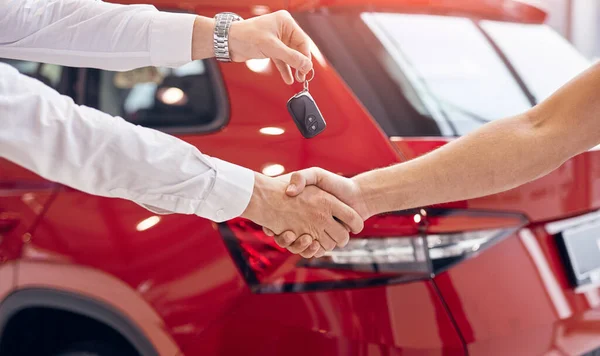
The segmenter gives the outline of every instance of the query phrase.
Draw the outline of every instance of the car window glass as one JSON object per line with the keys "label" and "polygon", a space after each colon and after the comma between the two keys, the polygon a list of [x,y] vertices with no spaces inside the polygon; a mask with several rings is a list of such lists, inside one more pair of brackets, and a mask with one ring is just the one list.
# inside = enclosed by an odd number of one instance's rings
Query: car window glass
{"label": "car window glass", "polygon": [[570,45],[567,40],[562,37],[548,26],[544,25],[508,23],[493,21],[481,21],[482,28],[486,31],[502,50],[539,103],[571,79],[590,66],[590,62]]}
{"label": "car window glass", "polygon": [[119,116],[133,123],[145,126],[162,129],[176,127],[187,127],[209,125],[219,118],[219,114],[217,98],[217,90],[204,61],[198,60],[177,68],[147,67],[124,72],[100,71],[98,97],[97,105],[100,110],[115,116]]}
{"label": "car window glass", "polygon": [[25,61],[9,59],[0,59],[0,61],[8,64],[14,67],[22,73],[31,77],[38,79],[47,85],[56,89],[59,85],[63,74],[63,67],[58,65],[50,64],[41,64],[37,62]]}
{"label": "car window glass", "polygon": [[441,107],[454,128],[454,135],[463,135],[492,120],[517,114],[526,110],[531,106],[525,95],[490,43],[470,19],[455,17],[407,14],[381,13],[364,13],[362,18],[383,43],[390,43],[388,50],[397,63],[406,71],[414,72],[412,79],[420,82]]}

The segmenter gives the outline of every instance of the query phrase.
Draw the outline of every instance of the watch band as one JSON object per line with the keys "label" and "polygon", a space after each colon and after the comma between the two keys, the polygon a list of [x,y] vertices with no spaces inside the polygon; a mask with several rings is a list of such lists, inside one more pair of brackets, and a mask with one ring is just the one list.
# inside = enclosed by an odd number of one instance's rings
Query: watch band
{"label": "watch band", "polygon": [[231,59],[229,49],[229,31],[231,24],[235,21],[239,21],[243,19],[240,16],[234,13],[228,12],[223,12],[225,13],[220,13],[215,16],[214,41],[213,40],[214,48],[214,53],[217,60],[227,62],[231,62]]}

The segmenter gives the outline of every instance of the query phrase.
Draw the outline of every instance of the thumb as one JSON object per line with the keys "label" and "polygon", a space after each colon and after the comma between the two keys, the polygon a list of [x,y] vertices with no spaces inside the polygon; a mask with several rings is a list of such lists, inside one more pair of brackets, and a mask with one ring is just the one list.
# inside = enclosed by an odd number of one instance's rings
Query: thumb
{"label": "thumb", "polygon": [[299,195],[304,189],[307,184],[307,180],[305,176],[304,177],[305,171],[299,171],[292,174],[290,179],[289,184],[286,190],[286,194],[291,197]]}
{"label": "thumb", "polygon": [[320,168],[316,167],[305,169],[295,172],[291,175],[290,182],[286,190],[287,196],[296,196],[300,194],[304,189],[308,185],[315,185],[319,186],[319,182],[323,175],[325,171]]}

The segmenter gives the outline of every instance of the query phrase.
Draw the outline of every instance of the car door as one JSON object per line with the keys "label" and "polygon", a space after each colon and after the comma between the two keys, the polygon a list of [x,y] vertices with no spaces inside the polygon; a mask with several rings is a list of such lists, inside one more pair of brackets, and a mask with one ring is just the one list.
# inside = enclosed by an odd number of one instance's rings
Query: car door
{"label": "car door", "polygon": [[[43,213],[50,201],[58,185],[43,178],[34,173],[7,160],[0,158],[0,293],[12,284],[12,278],[9,278],[9,274],[1,271],[12,269],[13,261],[21,256],[24,252],[23,247],[28,245],[34,237],[33,230],[36,222]],[[71,68],[66,68],[56,65],[41,64],[33,62],[2,59],[0,60],[15,67],[22,73],[37,79],[61,92],[73,95],[75,79],[77,71]]]}

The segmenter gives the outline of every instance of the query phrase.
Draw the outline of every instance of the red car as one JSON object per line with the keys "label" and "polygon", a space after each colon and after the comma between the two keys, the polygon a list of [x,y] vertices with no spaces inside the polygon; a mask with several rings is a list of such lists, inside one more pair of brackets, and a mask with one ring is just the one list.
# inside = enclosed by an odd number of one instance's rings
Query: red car
{"label": "red car", "polygon": [[[4,160],[0,162],[0,355],[487,355],[599,355],[600,343],[600,153],[593,150],[573,158],[551,174],[512,191],[488,197],[381,215],[368,220],[361,235],[353,236],[349,245],[319,259],[305,260],[279,248],[253,224],[240,219],[219,225],[194,216],[174,215],[157,216],[129,201],[96,197],[45,180]],[[525,111],[591,64],[543,23],[546,15],[539,9],[516,1],[470,0],[314,0],[155,1],[162,10],[189,11],[208,16],[220,11],[234,11],[245,17],[287,8],[314,40],[313,55],[316,76],[309,87],[327,122],[327,130],[312,140],[303,139],[289,116],[285,103],[302,85],[285,86],[274,66],[265,60],[219,65],[212,60],[194,62],[178,69],[152,68],[119,73],[6,60],[25,73],[48,83],[81,103],[178,136],[203,152],[272,175],[317,166],[346,175],[409,160],[491,121]]]}

